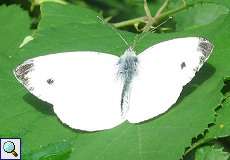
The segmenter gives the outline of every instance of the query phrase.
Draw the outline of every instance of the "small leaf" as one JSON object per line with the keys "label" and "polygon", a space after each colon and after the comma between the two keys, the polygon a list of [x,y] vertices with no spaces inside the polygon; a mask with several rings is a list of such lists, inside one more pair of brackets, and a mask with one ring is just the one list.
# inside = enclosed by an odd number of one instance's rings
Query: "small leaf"
{"label": "small leaf", "polygon": [[201,26],[205,26],[209,27],[207,25],[214,22],[219,17],[225,15],[229,13],[229,8],[225,7],[226,6],[216,4],[208,3],[203,3],[199,4],[200,3],[196,4],[192,7],[181,12],[175,15],[176,23],[176,30],[178,31],[191,29],[200,27]]}
{"label": "small leaf", "polygon": [[28,43],[34,39],[33,36],[29,35],[30,36],[26,36],[23,41],[19,46],[19,48],[21,48]]}
{"label": "small leaf", "polygon": [[229,156],[230,158],[230,153],[226,152],[223,151],[223,148],[217,148],[213,146],[205,146],[198,148],[195,153],[195,159],[193,160],[228,160]]}
{"label": "small leaf", "polygon": [[53,144],[49,144],[46,146],[40,146],[40,148],[31,152],[29,152],[23,156],[24,159],[33,160],[58,160],[63,160],[67,159],[72,150],[71,146],[71,142],[68,142],[64,141],[62,142],[55,143]]}

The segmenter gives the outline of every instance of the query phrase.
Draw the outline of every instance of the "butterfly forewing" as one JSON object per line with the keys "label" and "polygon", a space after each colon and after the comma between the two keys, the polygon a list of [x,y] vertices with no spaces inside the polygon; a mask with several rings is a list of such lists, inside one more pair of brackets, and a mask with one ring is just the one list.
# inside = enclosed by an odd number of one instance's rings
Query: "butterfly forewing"
{"label": "butterfly forewing", "polygon": [[177,100],[184,86],[194,77],[196,72],[198,71],[209,56],[211,52],[213,47],[211,43],[206,40],[202,38],[194,37],[190,37],[186,38],[179,38],[159,43],[145,50],[138,55],[139,64],[138,69],[138,75],[133,79],[131,95],[129,106],[130,106],[127,118],[129,122],[136,123],[144,121],[163,113],[169,109]]}
{"label": "butterfly forewing", "polygon": [[124,120],[121,115],[121,109],[120,105],[122,86],[116,75],[117,69],[117,63],[119,58],[114,55],[94,52],[65,52],[38,57],[27,61],[15,69],[15,74],[18,80],[33,94],[39,98],[52,104],[55,112],[61,121],[73,128],[83,130],[92,131],[112,128],[117,125],[123,122]]}

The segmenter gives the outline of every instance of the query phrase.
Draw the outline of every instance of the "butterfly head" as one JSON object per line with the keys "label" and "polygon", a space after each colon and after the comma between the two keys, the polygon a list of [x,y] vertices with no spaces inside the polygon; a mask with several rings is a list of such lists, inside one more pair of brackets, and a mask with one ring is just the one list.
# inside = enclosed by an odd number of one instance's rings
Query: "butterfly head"
{"label": "butterfly head", "polygon": [[124,56],[136,56],[136,52],[135,52],[133,47],[128,47],[130,48],[126,49],[123,55]]}

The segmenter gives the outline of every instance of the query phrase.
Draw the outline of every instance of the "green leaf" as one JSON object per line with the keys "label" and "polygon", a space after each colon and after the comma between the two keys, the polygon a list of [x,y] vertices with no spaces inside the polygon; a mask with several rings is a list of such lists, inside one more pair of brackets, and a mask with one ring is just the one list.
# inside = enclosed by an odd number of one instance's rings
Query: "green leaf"
{"label": "green leaf", "polygon": [[[1,113],[0,122],[0,137],[17,137],[22,138],[23,142],[23,153],[27,153],[31,155],[31,150],[35,147],[44,150],[43,144],[48,145],[46,142],[46,138],[55,141],[55,139],[59,143],[63,142],[65,146],[67,143],[71,144],[68,140],[71,136],[75,136],[75,134],[69,130],[66,129],[62,126],[55,126],[55,123],[59,124],[56,117],[50,116],[50,114],[52,115],[50,108],[44,108],[44,112],[39,112],[40,106],[48,105],[39,101],[35,98],[28,94],[19,86],[14,77],[12,73],[12,70],[15,66],[21,59],[21,55],[18,53],[19,47],[22,41],[30,32],[29,27],[31,22],[27,13],[18,7],[14,6],[7,7],[3,5],[0,9],[0,17],[1,21],[0,28],[0,40],[1,44],[0,49],[0,91],[1,89],[0,96],[0,115]],[[67,148],[59,147],[58,154],[62,151]],[[45,147],[47,148],[45,154],[49,153],[49,147]],[[39,152],[35,150],[35,155],[39,154]],[[53,125],[44,126],[45,123]],[[33,159],[34,155],[27,159]],[[61,135],[65,135],[64,137]]]}
{"label": "green leaf", "polygon": [[[8,101],[9,97],[10,99],[12,95],[11,93],[7,91],[13,90],[12,84],[16,84],[12,75],[11,68],[12,70],[12,63],[14,63],[13,57],[15,57],[16,56],[19,49],[20,42],[22,41],[25,35],[30,33],[29,28],[30,24],[30,20],[29,17],[26,12],[21,9],[20,8],[13,5],[13,6],[8,7],[4,5],[0,7],[0,36],[1,34],[0,41],[1,45],[0,46],[0,67],[1,65],[0,74],[0,86],[1,94],[0,92],[1,97],[0,101],[2,102],[0,104],[1,108],[1,114],[3,114],[12,111],[9,106],[8,111],[7,111],[2,103],[4,101]],[[1,115],[1,120],[0,122],[2,122],[2,118],[6,116],[5,115]],[[17,114],[17,109],[16,112]],[[0,134],[2,133],[1,131]]]}
{"label": "green leaf", "polygon": [[[33,35],[34,39],[22,47],[18,53],[12,54],[9,52],[0,55],[0,60],[5,59],[0,64],[1,72],[3,76],[0,84],[1,94],[0,106],[1,106],[0,114],[3,115],[0,120],[1,130],[0,134],[4,137],[9,137],[13,136],[22,138],[23,146],[23,156],[27,159],[68,159],[72,160],[81,159],[87,160],[106,159],[114,160],[119,159],[147,160],[152,158],[166,160],[176,160],[182,157],[186,147],[190,146],[191,139],[203,131],[213,121],[214,115],[214,108],[219,104],[222,97],[220,91],[223,85],[223,78],[230,73],[229,55],[230,49],[228,46],[230,33],[228,31],[230,28],[230,15],[221,15],[216,19],[211,24],[187,31],[169,34],[150,34],[138,42],[137,51],[139,53],[146,48],[161,41],[178,37],[195,36],[202,36],[208,38],[215,46],[213,54],[191,83],[186,86],[178,102],[166,113],[150,121],[140,124],[133,124],[125,123],[113,129],[99,132],[89,133],[77,131],[69,128],[61,123],[56,116],[49,105],[39,100],[31,95],[24,89],[16,81],[12,74],[12,70],[26,59],[41,55],[67,51],[88,50],[92,50],[119,55],[127,48],[114,31],[106,25],[101,23],[97,18],[97,14],[89,10],[77,6],[65,5],[61,5],[53,3],[43,3],[41,7],[42,18],[35,35]],[[8,21],[10,17],[4,16],[4,24],[7,24],[9,31],[4,32],[5,38],[12,33],[19,31],[14,29],[15,23],[11,24]],[[121,32],[127,40],[131,43],[135,34],[125,32]],[[24,34],[19,41],[13,41],[10,46],[19,46],[23,39],[29,34]],[[0,41],[9,41],[0,36]],[[7,59],[7,55],[13,57]]]}
{"label": "green leaf", "polygon": [[205,139],[214,139],[223,137],[230,136],[230,117],[229,119],[230,111],[230,99],[228,98],[223,104],[221,109],[217,112],[217,115],[215,125],[210,128],[209,131],[205,137]]}
{"label": "green leaf", "polygon": [[48,146],[41,146],[38,150],[34,150],[34,151],[23,156],[24,159],[35,160],[39,159],[40,160],[63,160],[67,159],[71,151],[71,143],[63,141],[63,142],[56,143],[52,144],[48,144]]}
{"label": "green leaf", "polygon": [[213,146],[204,146],[202,147],[201,147],[197,149],[195,155],[195,159],[193,160],[228,160],[229,156],[230,158],[230,153],[225,152],[224,153],[223,148],[217,148]]}
{"label": "green leaf", "polygon": [[229,8],[225,7],[225,6],[212,3],[199,3],[195,5],[194,6],[194,7],[187,9],[177,14],[176,14],[175,18],[176,22],[176,29],[177,31],[191,29],[197,28],[204,25],[208,27],[207,25],[213,22],[221,16],[229,13]]}

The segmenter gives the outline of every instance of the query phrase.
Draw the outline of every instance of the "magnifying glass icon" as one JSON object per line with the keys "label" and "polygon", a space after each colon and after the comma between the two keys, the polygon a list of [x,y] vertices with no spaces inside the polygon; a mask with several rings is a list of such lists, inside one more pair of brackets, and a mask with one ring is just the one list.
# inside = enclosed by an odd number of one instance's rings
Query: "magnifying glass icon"
{"label": "magnifying glass icon", "polygon": [[10,153],[14,155],[16,158],[18,156],[17,152],[15,150],[15,146],[13,142],[9,141],[8,141],[3,144],[3,148],[5,152]]}

